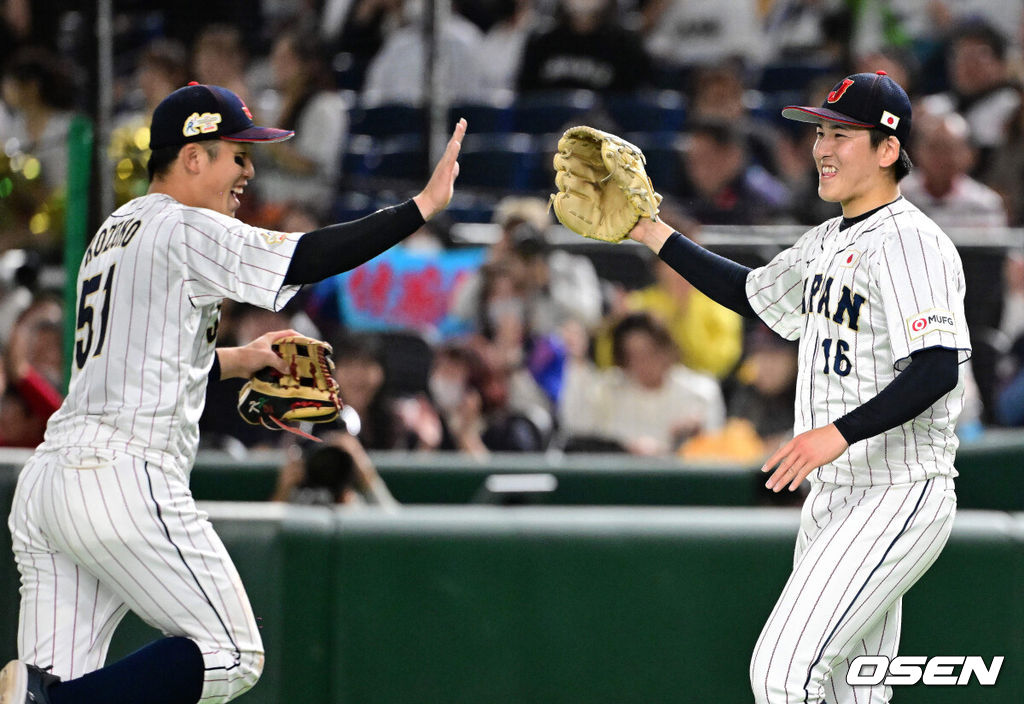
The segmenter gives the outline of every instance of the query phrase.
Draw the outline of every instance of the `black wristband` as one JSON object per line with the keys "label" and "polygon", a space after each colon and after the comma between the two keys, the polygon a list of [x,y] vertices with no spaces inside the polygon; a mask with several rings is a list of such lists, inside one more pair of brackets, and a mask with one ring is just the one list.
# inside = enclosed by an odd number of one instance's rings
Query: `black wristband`
{"label": "black wristband", "polygon": [[213,363],[208,376],[208,383],[214,381],[221,381],[221,366],[219,360],[219,356],[215,349]]}

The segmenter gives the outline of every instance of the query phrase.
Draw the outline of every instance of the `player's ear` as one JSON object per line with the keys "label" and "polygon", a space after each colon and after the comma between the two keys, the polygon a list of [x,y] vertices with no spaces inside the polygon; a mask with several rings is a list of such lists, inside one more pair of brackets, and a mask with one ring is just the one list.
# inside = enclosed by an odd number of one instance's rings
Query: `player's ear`
{"label": "player's ear", "polygon": [[877,154],[879,158],[879,166],[884,169],[890,167],[895,164],[899,157],[901,146],[897,137],[889,135],[878,145]]}
{"label": "player's ear", "polygon": [[178,158],[186,172],[192,174],[198,173],[201,163],[202,157],[206,155],[203,149],[198,143],[186,143],[179,152]]}

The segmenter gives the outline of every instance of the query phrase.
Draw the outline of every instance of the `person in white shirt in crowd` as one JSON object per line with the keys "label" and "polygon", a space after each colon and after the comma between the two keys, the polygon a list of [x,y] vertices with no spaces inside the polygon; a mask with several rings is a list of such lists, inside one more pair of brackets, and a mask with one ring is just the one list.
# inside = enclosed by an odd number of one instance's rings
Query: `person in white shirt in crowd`
{"label": "person in white shirt in crowd", "polygon": [[[430,88],[425,73],[426,48],[424,44],[424,0],[405,0],[402,11],[403,24],[388,35],[379,51],[368,66],[362,96],[363,105],[405,104],[422,105]],[[456,101],[476,101],[482,97],[480,51],[483,34],[478,27],[454,11],[441,27],[441,63],[445,70],[443,81],[450,98]]]}
{"label": "person in white shirt in crowd", "polygon": [[254,183],[263,202],[296,203],[311,209],[317,216],[325,216],[333,200],[340,175],[342,147],[348,134],[348,109],[340,92],[334,89],[330,73],[323,61],[320,42],[314,34],[291,30],[279,35],[274,43],[270,60],[277,97],[279,101],[276,122],[297,133],[291,141],[272,144],[256,154],[261,178]]}
{"label": "person in white shirt in crowd", "polygon": [[725,423],[725,406],[720,387],[714,377],[693,371],[677,363],[677,350],[667,330],[646,313],[637,313],[628,316],[618,323],[613,333],[616,367],[600,373],[578,358],[572,362],[575,366],[561,403],[562,433],[568,437],[598,437],[615,441],[624,449],[633,454],[650,456],[674,453],[686,439],[700,432],[720,430]]}
{"label": "person in white shirt in crowd", "polygon": [[996,191],[971,177],[969,173],[975,161],[975,154],[970,142],[969,128],[965,119],[957,113],[930,114],[926,111],[919,111],[915,123],[915,134],[909,149],[917,168],[900,183],[903,195],[945,230],[960,228],[974,228],[975,237],[999,234],[995,229],[1007,226],[1007,214],[1001,197]]}
{"label": "person in white shirt in crowd", "polygon": [[1009,61],[1009,42],[999,29],[980,20],[970,20],[956,25],[951,31],[951,44],[947,52],[950,90],[925,97],[922,101],[924,110],[936,113],[955,111],[963,115],[969,126],[971,143],[979,150],[979,159],[971,174],[986,181],[993,158],[1007,141],[1007,126],[1021,104],[1021,88],[1012,78]]}
{"label": "person in white shirt in crowd", "polygon": [[732,0],[728,2],[708,2],[704,0],[650,0],[644,12],[649,29],[645,38],[646,49],[656,63],[681,68],[719,63],[725,59],[737,56],[752,64],[757,64],[764,60],[766,49],[758,5],[763,4],[753,0]]}

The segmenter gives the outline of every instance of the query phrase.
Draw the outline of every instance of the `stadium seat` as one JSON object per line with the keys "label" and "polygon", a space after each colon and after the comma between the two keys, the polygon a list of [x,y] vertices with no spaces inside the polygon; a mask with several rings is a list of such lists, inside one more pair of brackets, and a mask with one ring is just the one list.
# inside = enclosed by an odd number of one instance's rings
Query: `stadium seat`
{"label": "stadium seat", "polygon": [[372,151],[367,157],[367,175],[376,179],[388,179],[421,180],[428,176],[428,158],[427,149],[421,134],[402,134],[375,141]]}
{"label": "stadium seat", "polygon": [[457,187],[450,203],[445,213],[453,222],[462,223],[487,223],[491,222],[498,197],[469,193],[464,189]]}
{"label": "stadium seat", "polygon": [[366,216],[377,209],[373,196],[357,191],[345,191],[338,195],[332,205],[329,215],[331,222],[348,222]]}
{"label": "stadium seat", "polygon": [[353,135],[349,138],[342,155],[342,173],[344,177],[360,178],[369,175],[370,169],[370,160],[375,147],[374,139],[366,135]]}
{"label": "stadium seat", "polygon": [[386,137],[411,133],[424,133],[426,129],[426,114],[425,109],[408,105],[401,105],[396,104],[371,107],[358,107],[350,111],[350,133],[368,135],[375,137]]}
{"label": "stadium seat", "polygon": [[552,93],[544,92],[528,93],[519,97],[514,105],[515,117],[515,129],[520,132],[539,134],[563,131],[574,118],[592,111],[600,106],[594,92],[583,90],[566,92]]}
{"label": "stadium seat", "polygon": [[637,146],[642,150],[646,158],[646,170],[657,190],[664,195],[675,191],[678,184],[680,168],[679,161],[679,150],[678,145],[682,135],[678,132],[626,132],[623,137]]}
{"label": "stadium seat", "polygon": [[633,94],[619,94],[606,96],[603,101],[608,112],[623,132],[650,132],[677,131],[682,129],[686,119],[685,100],[680,92],[671,89]]}
{"label": "stadium seat", "polygon": [[537,157],[533,147],[533,141],[530,135],[520,133],[502,134],[486,134],[474,133],[465,135],[459,159],[460,165],[459,185],[465,187],[473,187],[509,190],[522,190],[526,188],[530,172]]}
{"label": "stadium seat", "polygon": [[756,87],[763,92],[792,91],[805,91],[812,82],[831,73],[833,69],[823,65],[789,62],[768,64],[764,67]]}
{"label": "stadium seat", "polygon": [[499,105],[479,103],[460,103],[452,106],[449,111],[449,124],[453,126],[459,118],[465,118],[468,123],[470,132],[474,134],[493,133],[503,133],[513,131],[515,116],[510,105]]}

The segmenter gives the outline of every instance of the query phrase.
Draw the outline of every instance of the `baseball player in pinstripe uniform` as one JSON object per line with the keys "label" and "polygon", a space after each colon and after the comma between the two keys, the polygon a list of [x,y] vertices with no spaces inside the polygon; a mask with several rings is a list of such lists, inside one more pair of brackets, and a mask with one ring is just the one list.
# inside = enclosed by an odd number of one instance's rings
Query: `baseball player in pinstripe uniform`
{"label": "baseball player in pinstripe uniform", "polygon": [[[248,108],[235,94],[221,87],[191,84],[166,97],[152,117],[149,193],[120,207],[104,223],[85,252],[78,279],[77,328],[69,396],[49,421],[45,440],[21,472],[9,522],[21,583],[18,658],[0,671],[0,704],[39,702],[183,704],[227,702],[254,686],[264,664],[261,640],[243,585],[224,547],[187,488],[208,379],[246,377],[266,366],[284,366],[270,348],[271,341],[294,331],[271,332],[244,347],[214,349],[220,302],[225,297],[279,310],[301,286],[362,264],[410,234],[449,203],[458,169],[457,157],[466,125],[461,119],[426,188],[411,200],[356,221],[304,233],[272,232],[249,226],[234,218],[243,190],[254,175],[249,144],[289,139],[291,131],[255,126]],[[128,608],[167,636],[103,668],[112,632]]]}
{"label": "baseball player in pinstripe uniform", "polygon": [[750,668],[752,691],[759,704],[889,702],[891,687],[852,687],[845,681],[851,659],[864,654],[894,657],[898,647],[902,597],[939,555],[950,533],[956,507],[953,460],[958,443],[953,429],[963,404],[963,379],[958,366],[971,356],[964,316],[964,276],[957,250],[938,226],[900,195],[899,181],[913,167],[903,148],[910,130],[911,104],[903,89],[882,72],[851,75],[837,84],[820,107],[787,107],[782,115],[818,126],[813,155],[819,175],[819,197],[842,205],[842,215],[815,227],[764,267],[750,270],[706,251],[661,223],[642,218],[632,233],[707,295],[748,317],[758,317],[784,338],[799,341],[795,436],[764,464],[770,490],[793,490],[807,477],[811,487],[803,508],[792,573],[756,644]]}

